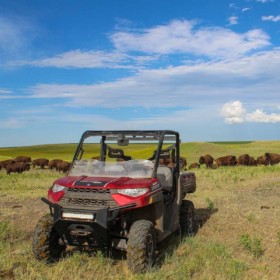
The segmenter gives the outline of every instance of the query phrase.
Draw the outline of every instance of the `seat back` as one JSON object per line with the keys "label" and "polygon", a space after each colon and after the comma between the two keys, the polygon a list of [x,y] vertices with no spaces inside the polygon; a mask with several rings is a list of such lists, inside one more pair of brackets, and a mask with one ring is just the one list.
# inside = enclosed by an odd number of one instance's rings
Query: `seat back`
{"label": "seat back", "polygon": [[157,170],[157,178],[159,179],[162,189],[166,191],[171,192],[173,187],[172,184],[173,180],[172,179],[172,174],[171,169],[165,166],[159,166]]}

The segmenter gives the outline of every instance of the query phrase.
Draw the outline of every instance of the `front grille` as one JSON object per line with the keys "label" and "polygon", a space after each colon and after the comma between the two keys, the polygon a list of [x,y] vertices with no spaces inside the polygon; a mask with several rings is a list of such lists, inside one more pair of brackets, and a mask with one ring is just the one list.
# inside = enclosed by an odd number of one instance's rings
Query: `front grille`
{"label": "front grille", "polygon": [[110,190],[106,189],[79,188],[69,188],[68,190],[59,202],[59,205],[65,208],[85,209],[98,210],[100,209],[117,207],[118,205],[112,197],[110,193]]}
{"label": "front grille", "polygon": [[110,190],[108,189],[101,189],[85,188],[69,188],[67,192],[70,193],[96,193],[94,194],[99,193],[103,193],[101,194],[109,193],[110,195]]}

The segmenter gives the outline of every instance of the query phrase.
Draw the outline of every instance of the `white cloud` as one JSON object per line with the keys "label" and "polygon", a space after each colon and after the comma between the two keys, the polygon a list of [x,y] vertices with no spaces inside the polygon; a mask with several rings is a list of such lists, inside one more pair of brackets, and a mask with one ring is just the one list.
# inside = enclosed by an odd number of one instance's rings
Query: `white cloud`
{"label": "white cloud", "polygon": [[243,123],[244,121],[245,116],[246,112],[241,102],[239,101],[232,101],[234,102],[225,103],[222,108],[221,113],[224,118],[225,118],[225,122],[230,124],[239,123]]}
{"label": "white cloud", "polygon": [[117,53],[107,53],[103,51],[82,51],[78,49],[59,54],[53,57],[47,58],[31,61],[21,61],[15,63],[19,65],[25,65],[27,64],[40,67],[47,67],[68,68],[90,68],[107,67],[111,66],[112,67],[127,60],[127,56],[125,54]]}
{"label": "white cloud", "polygon": [[238,10],[241,9],[234,3],[230,3],[229,6],[230,8]]}
{"label": "white cloud", "polygon": [[249,98],[255,102],[263,104],[268,102],[267,96],[263,92],[269,92],[269,102],[274,103],[279,102],[280,82],[279,82],[280,62],[280,50],[276,49],[270,52],[259,53],[250,57],[229,61],[217,62],[199,63],[192,65],[186,65],[155,70],[143,70],[139,71],[134,75],[114,81],[87,85],[73,84],[38,84],[29,89],[24,90],[31,92],[30,98],[46,98],[63,99],[63,104],[74,106],[118,108],[133,106],[152,107],[198,106],[208,105],[215,98],[216,102],[223,103],[235,96],[236,99]]}
{"label": "white cloud", "polygon": [[276,16],[275,16],[269,15],[271,16],[262,16],[262,20],[265,21],[269,21],[276,22],[280,21],[280,15]]}
{"label": "white cloud", "polygon": [[166,54],[181,53],[207,56],[210,57],[234,57],[242,55],[250,51],[268,46],[269,44],[269,35],[260,29],[254,29],[240,34],[232,31],[232,30],[219,27],[195,28],[196,23],[193,21],[181,20],[183,21],[175,20],[165,25],[160,25],[149,29],[127,32],[129,31],[117,32],[111,35],[111,39],[116,48],[122,51],[138,51],[148,53]]}
{"label": "white cloud", "polygon": [[78,49],[62,53],[53,57],[44,58],[36,60],[24,61],[15,61],[8,64],[11,66],[20,66],[29,65],[39,67],[45,67],[68,68],[127,68],[132,69],[146,64],[157,59],[158,57],[154,55],[152,56],[147,56],[141,55],[133,56],[120,52],[91,51],[83,51]]}
{"label": "white cloud", "polygon": [[246,12],[252,9],[248,7],[244,7],[246,8],[242,8],[241,12],[242,10],[242,12]]}
{"label": "white cloud", "polygon": [[248,122],[256,122],[271,123],[275,123],[280,122],[280,113],[276,114],[276,113],[269,114],[265,113],[262,109],[258,109],[251,113],[249,113],[247,114],[246,119]]}
{"label": "white cloud", "polygon": [[13,92],[11,90],[5,89],[1,89],[0,87],[0,94],[10,94]]}
{"label": "white cloud", "polygon": [[229,124],[234,124],[247,122],[264,123],[275,123],[280,122],[280,113],[277,114],[275,113],[268,114],[263,111],[263,109],[257,109],[254,111],[250,113],[246,113],[246,111],[243,105],[240,101],[233,101],[224,104],[221,110],[221,115],[225,118],[225,122]]}
{"label": "white cloud", "polygon": [[228,18],[229,25],[237,25],[238,23],[238,17],[236,16],[232,16]]}
{"label": "white cloud", "polygon": [[23,54],[25,55],[29,52],[28,49],[29,42],[36,36],[35,28],[30,24],[22,18],[12,17],[5,17],[0,15],[0,62],[5,60],[11,57],[13,58],[18,57]]}
{"label": "white cloud", "polygon": [[[78,68],[121,68],[136,69],[156,61],[161,58],[164,60],[166,55],[181,54],[187,54],[206,57],[217,59],[234,59],[252,51],[257,50],[270,45],[270,39],[268,34],[259,29],[253,29],[243,33],[236,33],[229,29],[218,27],[199,28],[194,21],[180,20],[174,20],[168,24],[156,26],[152,28],[143,30],[117,31],[109,36],[115,48],[113,51],[82,50],[78,49],[69,51],[52,56],[33,60],[15,60],[6,66],[20,66],[29,65],[37,67]],[[229,19],[230,24],[238,24],[238,18],[234,16]]]}

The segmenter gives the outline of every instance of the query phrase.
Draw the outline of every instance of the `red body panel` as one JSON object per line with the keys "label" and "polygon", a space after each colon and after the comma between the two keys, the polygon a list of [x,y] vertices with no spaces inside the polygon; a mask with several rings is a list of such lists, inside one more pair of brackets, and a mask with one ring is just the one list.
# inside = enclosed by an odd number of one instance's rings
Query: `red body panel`
{"label": "red body panel", "polygon": [[[113,190],[120,189],[146,188],[149,190],[143,195],[137,197],[133,197],[113,192],[112,196],[119,206],[128,205],[126,204],[136,203],[136,208],[148,205],[150,196],[151,196],[161,189],[159,188],[151,192],[151,187],[156,183],[158,183],[158,179],[154,178],[137,178],[121,177],[117,178],[105,177],[91,177],[81,176],[77,177],[71,176],[67,176],[56,180],[54,184],[69,188],[84,188],[105,189],[109,189]],[[63,196],[65,191],[61,191],[54,193],[51,188],[48,192],[48,199],[52,202],[57,204]],[[99,183],[104,186],[90,186],[90,183]],[[84,185],[88,183],[88,186]]]}

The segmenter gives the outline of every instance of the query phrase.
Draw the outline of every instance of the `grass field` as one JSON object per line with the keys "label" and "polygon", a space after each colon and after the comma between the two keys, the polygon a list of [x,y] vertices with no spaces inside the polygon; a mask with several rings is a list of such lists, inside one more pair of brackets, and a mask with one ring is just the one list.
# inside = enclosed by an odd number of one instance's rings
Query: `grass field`
{"label": "grass field", "polygon": [[[237,167],[226,167],[210,170],[203,168],[196,170],[197,182],[197,191],[188,197],[195,203],[198,228],[196,234],[193,238],[187,238],[181,242],[174,235],[158,247],[158,259],[154,268],[143,275],[132,275],[127,268],[125,255],[115,254],[109,259],[99,252],[81,252],[75,249],[69,250],[64,258],[56,264],[46,265],[35,260],[31,251],[32,232],[39,218],[48,211],[48,207],[40,201],[40,197],[46,196],[48,189],[54,180],[63,175],[56,172],[36,169],[22,174],[13,174],[9,176],[2,170],[0,176],[0,279],[160,279],[280,279],[280,166]],[[221,155],[232,154],[237,156],[246,152],[256,157],[267,152],[273,152],[280,153],[280,140],[270,142],[232,143],[181,143],[182,155],[187,157],[189,163],[198,161],[199,156],[208,153],[216,157]],[[28,155],[32,157],[60,158],[71,161],[75,148],[75,144],[0,149],[0,160],[21,155]]]}
{"label": "grass field", "polygon": [[[208,153],[212,155],[215,158],[229,154],[237,156],[246,153],[248,153],[255,158],[267,152],[276,153],[280,153],[280,141],[242,141],[240,142],[190,142],[181,144],[181,155],[186,157],[189,163],[194,162],[198,162],[199,157]],[[71,161],[77,146],[77,144],[51,144],[47,145],[43,145],[20,147],[4,148],[0,148],[0,161],[22,155],[27,155],[33,158],[37,158],[42,157],[50,159],[58,158],[64,160]]]}

